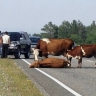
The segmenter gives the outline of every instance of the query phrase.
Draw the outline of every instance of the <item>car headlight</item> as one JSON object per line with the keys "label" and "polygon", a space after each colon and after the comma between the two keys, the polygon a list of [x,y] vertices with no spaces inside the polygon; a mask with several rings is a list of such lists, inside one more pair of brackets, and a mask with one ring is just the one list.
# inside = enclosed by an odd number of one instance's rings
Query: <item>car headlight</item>
{"label": "car headlight", "polygon": [[10,44],[11,47],[15,47],[17,45],[15,44]]}
{"label": "car headlight", "polygon": [[10,45],[10,46],[14,46],[12,47],[19,45],[19,42],[17,41],[12,41]]}
{"label": "car headlight", "polygon": [[17,45],[21,44],[17,41],[12,41],[9,46],[9,49],[17,49]]}

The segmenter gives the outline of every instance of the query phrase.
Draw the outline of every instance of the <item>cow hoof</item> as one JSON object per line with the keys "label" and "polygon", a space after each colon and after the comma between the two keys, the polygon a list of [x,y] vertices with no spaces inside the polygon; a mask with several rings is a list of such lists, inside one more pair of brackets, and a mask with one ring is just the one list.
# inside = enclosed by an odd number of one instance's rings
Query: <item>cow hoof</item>
{"label": "cow hoof", "polygon": [[96,68],[96,64],[95,62],[95,67],[93,68]]}
{"label": "cow hoof", "polygon": [[76,67],[79,68],[81,68],[81,66]]}
{"label": "cow hoof", "polygon": [[71,66],[67,66],[67,68],[71,68]]}

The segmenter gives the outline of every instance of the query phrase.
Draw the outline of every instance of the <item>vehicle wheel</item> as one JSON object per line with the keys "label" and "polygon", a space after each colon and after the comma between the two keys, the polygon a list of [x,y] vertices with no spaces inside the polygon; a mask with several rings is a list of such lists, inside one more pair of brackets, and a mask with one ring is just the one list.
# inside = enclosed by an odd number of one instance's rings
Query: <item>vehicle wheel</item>
{"label": "vehicle wheel", "polygon": [[20,50],[19,48],[15,54],[14,53],[15,59],[19,59],[21,54],[20,51]]}
{"label": "vehicle wheel", "polygon": [[31,55],[29,48],[27,52],[27,53],[24,54],[25,58],[30,58],[30,53]]}

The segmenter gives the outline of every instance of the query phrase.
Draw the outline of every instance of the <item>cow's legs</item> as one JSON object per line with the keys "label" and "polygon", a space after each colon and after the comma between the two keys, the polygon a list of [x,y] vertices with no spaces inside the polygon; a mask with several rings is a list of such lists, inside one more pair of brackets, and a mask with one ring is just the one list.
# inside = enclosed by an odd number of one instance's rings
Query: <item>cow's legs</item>
{"label": "cow's legs", "polygon": [[95,63],[95,69],[96,67],[96,61]]}
{"label": "cow's legs", "polygon": [[68,63],[69,66],[67,67],[71,67],[71,64],[72,57],[70,55],[69,57],[66,50],[63,55],[63,56],[67,58],[67,60],[70,64],[70,66]]}
{"label": "cow's legs", "polygon": [[81,68],[82,66],[82,58],[78,59],[78,68]]}
{"label": "cow's legs", "polygon": [[46,58],[48,58],[48,53],[44,52],[41,54]]}
{"label": "cow's legs", "polygon": [[67,67],[71,67],[71,64],[72,57],[67,57],[67,60],[70,64],[70,66]]}

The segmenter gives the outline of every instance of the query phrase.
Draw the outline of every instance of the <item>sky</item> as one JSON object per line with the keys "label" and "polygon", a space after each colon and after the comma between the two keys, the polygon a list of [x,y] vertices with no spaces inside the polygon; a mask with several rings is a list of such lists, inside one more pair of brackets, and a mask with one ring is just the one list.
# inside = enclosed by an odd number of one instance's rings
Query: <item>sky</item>
{"label": "sky", "polygon": [[28,34],[32,34],[36,33],[37,34],[42,32],[41,28],[43,28],[45,24],[49,24],[47,23],[51,22],[56,25],[59,26],[61,25],[63,21],[67,21],[71,23],[74,20],[78,21],[79,20],[86,26],[90,25],[93,22],[91,21],[96,21],[96,0],[0,0],[0,31],[2,32],[6,31],[19,32],[24,31],[30,33]]}

